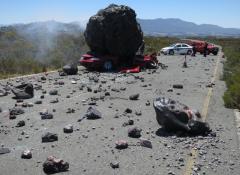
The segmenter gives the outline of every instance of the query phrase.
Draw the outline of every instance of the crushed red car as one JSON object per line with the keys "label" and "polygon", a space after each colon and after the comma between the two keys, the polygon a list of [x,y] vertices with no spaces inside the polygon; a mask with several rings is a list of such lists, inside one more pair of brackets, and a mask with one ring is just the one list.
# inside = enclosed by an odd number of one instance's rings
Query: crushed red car
{"label": "crushed red car", "polygon": [[211,43],[206,42],[201,40],[183,39],[180,41],[188,44],[192,46],[195,46],[196,50],[196,52],[200,52],[198,53],[203,54],[204,52],[204,47],[206,43],[208,44],[207,49],[207,54],[211,54],[212,53],[213,55],[217,55],[219,50],[219,48],[213,44]]}
{"label": "crushed red car", "polygon": [[150,55],[140,56],[142,55],[137,55],[133,58],[132,63],[133,64],[125,65],[121,64],[118,58],[113,56],[106,55],[102,56],[95,56],[94,54],[88,53],[89,54],[84,54],[79,61],[80,65],[84,66],[85,67],[90,70],[105,71],[109,71],[116,70],[122,73],[128,73],[132,72],[133,73],[139,72],[142,70],[140,69],[149,68],[147,69],[157,68],[158,66],[157,54],[155,53],[154,53]]}

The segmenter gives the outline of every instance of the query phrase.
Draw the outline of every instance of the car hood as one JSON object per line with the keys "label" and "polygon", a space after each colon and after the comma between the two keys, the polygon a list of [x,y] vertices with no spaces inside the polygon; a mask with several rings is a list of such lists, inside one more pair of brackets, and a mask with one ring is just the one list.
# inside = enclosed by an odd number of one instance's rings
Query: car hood
{"label": "car hood", "polygon": [[173,47],[165,47],[160,50],[166,50],[173,49]]}

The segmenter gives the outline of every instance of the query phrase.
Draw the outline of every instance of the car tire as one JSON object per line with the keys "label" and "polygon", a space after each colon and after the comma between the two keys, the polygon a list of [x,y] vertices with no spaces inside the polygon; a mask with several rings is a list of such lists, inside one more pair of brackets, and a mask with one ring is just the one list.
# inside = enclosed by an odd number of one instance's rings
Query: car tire
{"label": "car tire", "polygon": [[173,50],[169,50],[169,55],[174,55],[174,51]]}
{"label": "car tire", "polygon": [[113,64],[111,60],[108,60],[104,62],[103,66],[103,70],[108,72],[113,70]]}
{"label": "car tire", "polygon": [[191,49],[190,51],[189,49],[187,52],[187,55],[191,55],[192,53]]}
{"label": "car tire", "polygon": [[151,69],[157,69],[158,67],[158,63],[154,61],[149,62],[146,66],[146,68]]}
{"label": "car tire", "polygon": [[213,52],[213,56],[214,54],[215,56],[219,53],[217,52]]}

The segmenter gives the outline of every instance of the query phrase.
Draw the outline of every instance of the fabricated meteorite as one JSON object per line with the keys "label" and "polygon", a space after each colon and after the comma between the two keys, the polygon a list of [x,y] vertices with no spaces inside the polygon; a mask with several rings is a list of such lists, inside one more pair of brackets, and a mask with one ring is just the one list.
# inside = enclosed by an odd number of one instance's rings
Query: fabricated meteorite
{"label": "fabricated meteorite", "polygon": [[87,25],[86,30],[84,33],[85,39],[92,52],[99,55],[110,55],[118,57],[121,60],[128,60],[134,57],[139,48],[143,42],[143,34],[140,25],[137,23],[135,11],[128,6],[111,4],[106,8],[101,10],[95,15],[90,18]]}

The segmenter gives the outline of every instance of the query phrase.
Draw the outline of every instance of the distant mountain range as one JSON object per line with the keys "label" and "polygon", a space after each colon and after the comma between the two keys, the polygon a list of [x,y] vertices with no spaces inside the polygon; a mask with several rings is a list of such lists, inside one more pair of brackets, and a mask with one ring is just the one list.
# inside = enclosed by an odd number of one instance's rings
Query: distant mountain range
{"label": "distant mountain range", "polygon": [[[204,24],[198,25],[194,23],[181,20],[182,19],[170,18],[165,19],[161,18],[155,19],[137,19],[145,35],[162,36],[229,36],[240,37],[240,29],[234,28],[225,28],[215,25],[208,24]],[[33,35],[33,39],[35,35],[46,35],[44,36],[51,35],[56,35],[60,33],[68,33],[72,34],[84,31],[86,26],[86,21],[80,22],[65,23],[54,21],[47,21],[43,22],[37,22],[25,24],[14,24],[10,26],[14,27],[21,33],[27,35]],[[0,28],[1,27],[5,26],[0,24]]]}
{"label": "distant mountain range", "polygon": [[240,29],[232,28],[225,28],[215,25],[208,24],[204,24],[198,25],[194,23],[181,20],[182,19],[170,18],[165,19],[159,18],[157,19],[137,19],[145,35],[150,35],[171,36],[221,36],[240,36]]}

